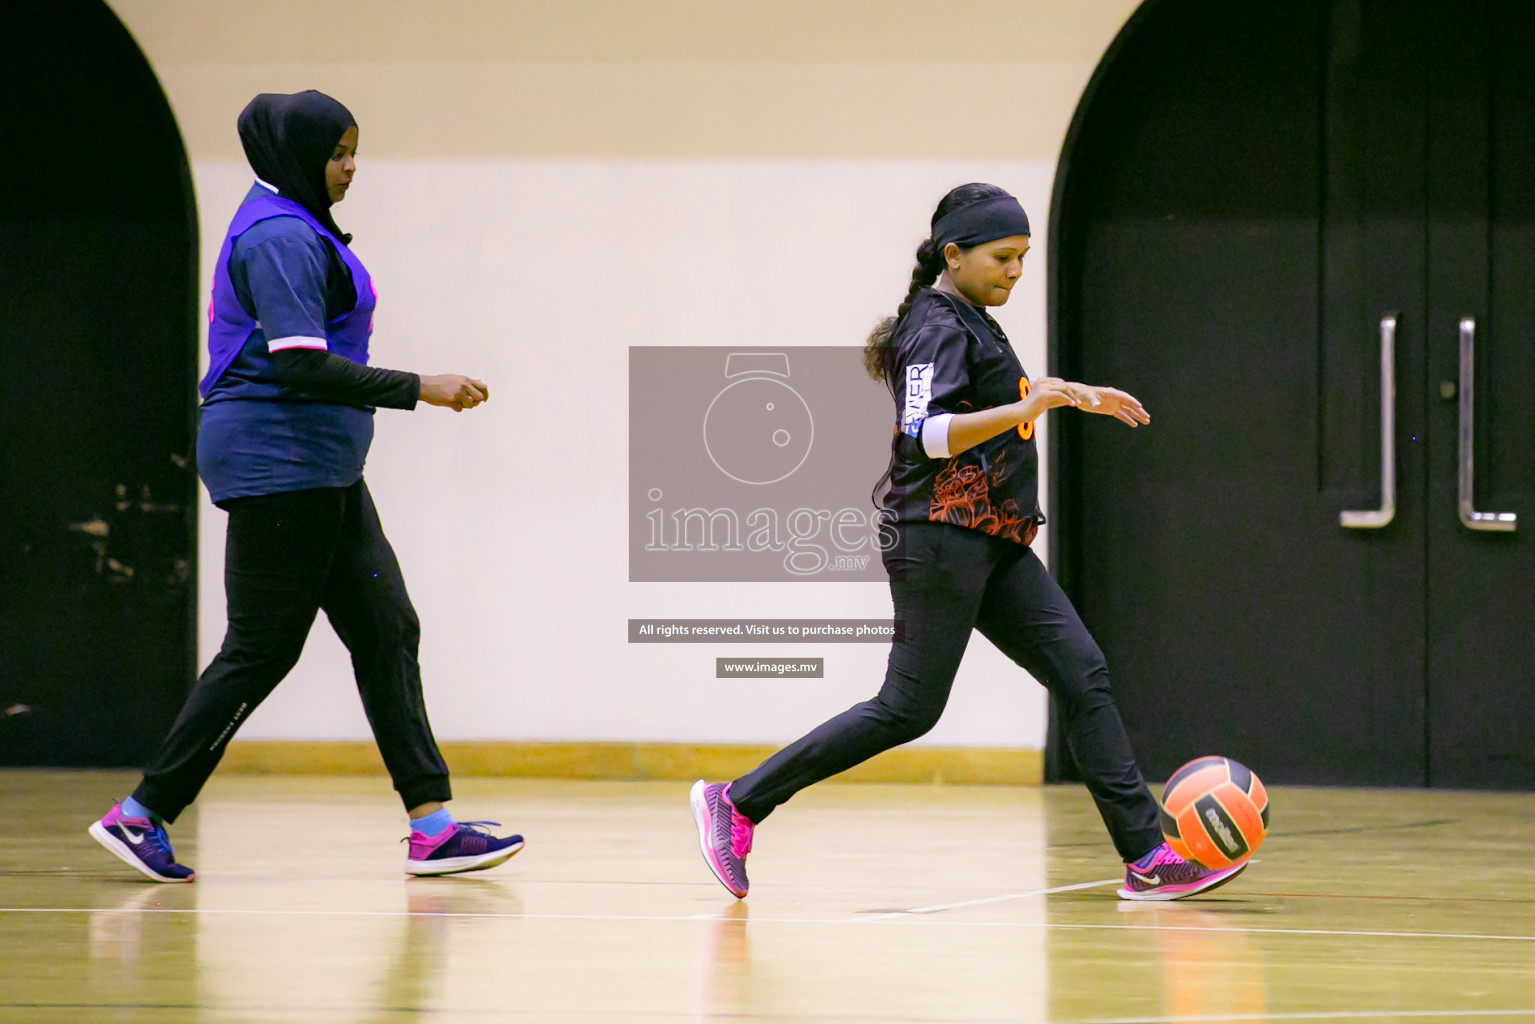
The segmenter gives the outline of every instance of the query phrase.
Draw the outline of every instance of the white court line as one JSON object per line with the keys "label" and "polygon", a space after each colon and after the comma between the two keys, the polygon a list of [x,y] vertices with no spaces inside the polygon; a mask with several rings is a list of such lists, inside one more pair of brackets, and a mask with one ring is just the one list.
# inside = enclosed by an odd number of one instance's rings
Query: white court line
{"label": "white court line", "polygon": [[[1263,934],[1310,936],[1369,937],[1416,939],[1445,939],[1526,942],[1535,943],[1535,935],[1509,935],[1474,933],[1403,932],[1378,930],[1360,930],[1161,925],[1127,925],[1050,923],[1039,926],[1052,929],[1071,930],[1130,930],[1144,928],[1155,931]],[[938,923],[979,927],[993,926],[997,922],[969,922],[941,919]],[[1023,922],[1018,922],[1018,926],[1028,926]]]}
{"label": "white court line", "polygon": [[[722,915],[652,915],[389,911],[345,910],[171,908],[107,908],[95,907],[49,908],[0,907],[0,916],[9,913],[93,914],[98,913],[278,916],[502,919],[511,920],[628,921],[681,922],[716,919]],[[966,928],[1027,928],[1041,930],[1129,930],[1318,936],[1493,941],[1535,943],[1535,935],[1415,932],[1361,930],[1123,924],[1064,923],[1025,921],[970,921],[953,918],[933,918],[932,924]],[[744,917],[742,923],[845,925],[866,923],[867,916],[833,919]]]}
{"label": "white court line", "polygon": [[[1119,877],[1109,879],[1015,893],[944,904],[935,905],[860,917],[859,921],[876,921],[912,915],[930,914],[953,909],[984,905],[1059,893],[1089,889],[1118,884],[1123,880]],[[1250,863],[1260,863],[1255,857]]]}
{"label": "white court line", "polygon": [[1119,883],[1121,879],[1117,878],[1021,892],[957,902],[863,916],[855,919],[862,922],[878,921],[907,916],[931,914],[954,909],[991,904],[1066,892],[1100,887]]}
{"label": "white court line", "polygon": [[1525,1009],[1405,1010],[1316,1011],[1312,1012],[1287,1012],[1251,1014],[1161,1016],[1078,1019],[1057,1024],[1203,1024],[1209,1022],[1287,1020],[1333,1020],[1387,1018],[1433,1018],[1535,1016],[1535,1008]]}

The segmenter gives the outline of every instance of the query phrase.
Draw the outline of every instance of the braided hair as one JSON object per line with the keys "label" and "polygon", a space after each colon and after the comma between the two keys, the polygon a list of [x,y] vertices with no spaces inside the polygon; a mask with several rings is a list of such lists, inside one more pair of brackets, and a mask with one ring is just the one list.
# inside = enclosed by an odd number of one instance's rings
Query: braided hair
{"label": "braided hair", "polygon": [[[869,335],[864,348],[864,365],[871,378],[883,382],[894,392],[892,339],[908,312],[915,296],[921,288],[933,286],[944,269],[945,262],[942,250],[931,235],[917,247],[916,260],[907,291],[895,314],[880,321]],[[957,187],[948,192],[938,204],[930,222],[930,229],[951,211],[986,200],[1007,195],[1006,191],[991,184],[969,183]]]}

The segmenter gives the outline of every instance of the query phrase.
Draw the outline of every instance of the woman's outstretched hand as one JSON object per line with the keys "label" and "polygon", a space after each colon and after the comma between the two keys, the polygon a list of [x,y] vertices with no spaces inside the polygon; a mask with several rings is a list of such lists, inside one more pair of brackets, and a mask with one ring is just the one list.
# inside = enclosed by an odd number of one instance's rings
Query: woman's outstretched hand
{"label": "woman's outstretched hand", "polygon": [[436,406],[451,408],[456,412],[471,409],[488,400],[488,386],[478,379],[456,374],[446,374],[420,377],[420,401]]}
{"label": "woman's outstretched hand", "polygon": [[1034,420],[1050,409],[1068,406],[1084,411],[1113,416],[1133,427],[1149,422],[1149,417],[1138,401],[1126,393],[1112,388],[1097,388],[1052,377],[1043,377],[1031,382],[1027,396],[1019,402],[968,413],[953,414],[948,422],[947,449],[948,455],[956,455],[1005,431]]}
{"label": "woman's outstretched hand", "polygon": [[1085,412],[1111,416],[1132,427],[1149,424],[1150,418],[1141,403],[1133,396],[1118,389],[1107,387],[1094,387],[1078,384],[1072,386],[1088,393],[1087,399],[1078,403],[1076,407]]}
{"label": "woman's outstretched hand", "polygon": [[1064,406],[1087,409],[1092,401],[1094,388],[1053,377],[1043,377],[1030,382],[1029,393],[1023,404],[1029,408],[1029,415],[1025,416],[1025,420],[1031,420],[1047,410]]}

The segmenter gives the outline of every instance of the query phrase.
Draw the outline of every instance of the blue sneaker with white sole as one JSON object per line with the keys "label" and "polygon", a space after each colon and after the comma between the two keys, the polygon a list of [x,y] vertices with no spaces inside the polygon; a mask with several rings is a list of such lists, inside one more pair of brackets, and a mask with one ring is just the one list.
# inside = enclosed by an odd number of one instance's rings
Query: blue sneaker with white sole
{"label": "blue sneaker with white sole", "polygon": [[192,869],[176,862],[172,848],[164,828],[149,818],[125,816],[120,803],[116,803],[104,817],[89,827],[89,834],[103,847],[150,879],[157,882],[191,882],[196,875]]}
{"label": "blue sneaker with white sole", "polygon": [[521,835],[498,837],[488,832],[488,827],[499,827],[499,822],[455,822],[433,837],[414,830],[408,838],[410,843],[405,872],[414,876],[431,876],[453,874],[489,869],[503,863],[522,849],[525,841]]}

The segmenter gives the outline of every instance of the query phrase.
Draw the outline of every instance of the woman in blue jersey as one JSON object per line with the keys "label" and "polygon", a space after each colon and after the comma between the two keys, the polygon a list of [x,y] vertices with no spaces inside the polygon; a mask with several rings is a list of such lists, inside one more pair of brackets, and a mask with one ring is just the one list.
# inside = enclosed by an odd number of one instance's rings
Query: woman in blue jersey
{"label": "woman in blue jersey", "polygon": [[999,325],[984,310],[1006,303],[1030,244],[1029,220],[1015,198],[995,186],[971,183],[954,189],[938,204],[898,314],[879,324],[866,345],[866,367],[892,391],[897,420],[883,508],[896,542],[883,553],[902,636],[893,644],[884,685],[875,697],[833,718],[732,783],[696,783],[690,797],[705,860],[720,882],[739,899],[748,893],[745,863],[758,823],[799,790],[930,731],[940,717],[972,630],[977,630],[1049,688],[1062,709],[1066,739],[1127,871],[1121,898],[1166,901],[1209,890],[1237,875],[1243,865],[1215,872],[1179,858],[1162,840],[1158,807],[1136,764],[1112,695],[1103,653],[1029,545],[1044,518],[1039,508],[1035,422],[1046,410],[1063,407],[1114,417],[1132,427],[1150,422],[1140,403],[1122,391],[1046,378],[1030,381]]}
{"label": "woman in blue jersey", "polygon": [[362,474],[377,407],[410,410],[422,402],[463,412],[489,400],[485,382],[462,375],[427,376],[366,366],[376,295],[370,277],[332,217],[331,206],[345,198],[355,173],[358,129],[346,107],[322,93],[311,91],[291,95],[261,94],[239,115],[239,136],[258,179],[235,214],[217,261],[209,319],[210,368],[203,381],[196,463],[213,501],[228,513],[225,564],[228,629],[220,651],[205,670],[140,785],[88,831],[104,847],[155,881],[192,881],[193,870],[176,862],[165,829],[195,799],[238,727],[295,665],[317,612],[322,609],[350,652],[362,701],[387,769],[412,821],[406,872],[430,876],[483,869],[503,862],[523,846],[521,836],[493,837],[481,823],[457,823],[442,804],[451,797],[448,774],[427,719],[417,659],[419,623]]}

